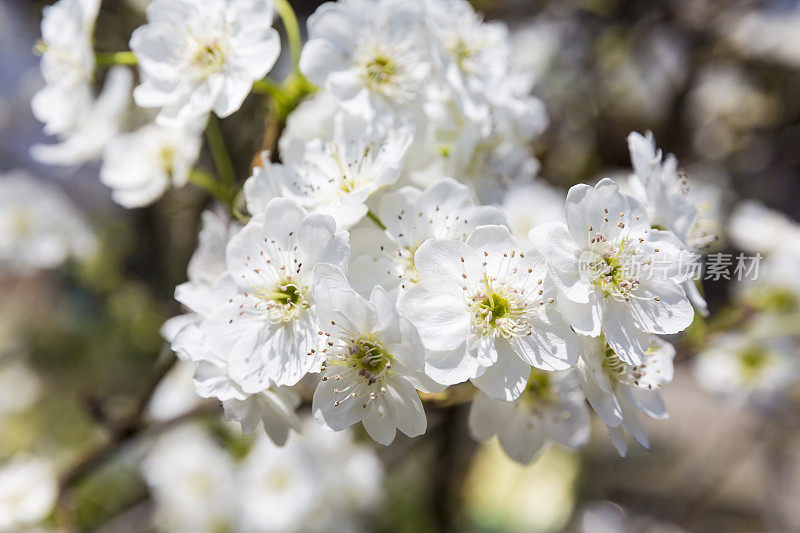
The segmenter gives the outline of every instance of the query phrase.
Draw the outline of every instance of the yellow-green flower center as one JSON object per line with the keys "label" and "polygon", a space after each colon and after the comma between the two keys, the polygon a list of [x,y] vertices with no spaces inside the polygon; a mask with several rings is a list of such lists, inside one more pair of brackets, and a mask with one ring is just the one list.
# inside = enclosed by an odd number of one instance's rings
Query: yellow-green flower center
{"label": "yellow-green flower center", "polygon": [[360,338],[352,341],[348,349],[346,364],[352,368],[371,385],[381,381],[387,375],[391,368],[391,363],[394,357],[384,350],[381,345],[370,340]]}
{"label": "yellow-green flower center", "polygon": [[369,83],[377,85],[381,85],[388,82],[395,75],[397,68],[395,63],[391,58],[381,55],[379,55],[372,59],[366,66],[366,78]]}
{"label": "yellow-green flower center", "polygon": [[739,361],[743,374],[747,380],[753,380],[760,374],[767,362],[768,358],[768,354],[765,350],[753,347],[747,349],[739,354]]}
{"label": "yellow-green flower center", "polygon": [[269,314],[270,318],[273,322],[288,322],[297,317],[298,314],[310,306],[305,297],[305,288],[290,279],[270,287],[255,287],[253,291],[254,295],[263,302],[263,306]]}
{"label": "yellow-green flower center", "polygon": [[511,307],[509,301],[505,298],[496,293],[491,293],[478,304],[478,311],[482,316],[485,321],[493,326],[495,326],[498,320],[504,318],[509,314]]}

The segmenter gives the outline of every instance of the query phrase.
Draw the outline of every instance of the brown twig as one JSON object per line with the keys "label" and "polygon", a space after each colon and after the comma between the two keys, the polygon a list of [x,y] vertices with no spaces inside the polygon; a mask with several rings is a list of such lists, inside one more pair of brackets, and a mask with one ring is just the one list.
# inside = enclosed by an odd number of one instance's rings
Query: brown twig
{"label": "brown twig", "polygon": [[59,481],[59,495],[57,501],[57,517],[62,526],[69,531],[75,531],[71,498],[71,488],[119,452],[123,447],[144,434],[155,435],[198,416],[218,412],[218,404],[211,402],[205,403],[187,412],[165,421],[147,425],[145,418],[145,413],[155,391],[163,379],[178,361],[167,345],[162,351],[159,358],[161,362],[142,390],[131,413],[118,422],[106,424],[110,431],[109,437],[86,452],[61,475]]}

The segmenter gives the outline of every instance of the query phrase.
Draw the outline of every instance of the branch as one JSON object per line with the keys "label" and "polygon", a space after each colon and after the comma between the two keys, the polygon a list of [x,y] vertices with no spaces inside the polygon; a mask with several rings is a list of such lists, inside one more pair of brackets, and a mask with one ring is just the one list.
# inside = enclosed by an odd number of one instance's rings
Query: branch
{"label": "branch", "polygon": [[130,414],[123,418],[121,422],[109,425],[110,431],[109,438],[90,449],[59,477],[59,493],[57,501],[57,516],[62,525],[69,531],[75,530],[70,494],[72,488],[78,483],[117,454],[121,449],[133,441],[145,435],[156,435],[166,430],[199,416],[218,413],[218,404],[214,402],[206,402],[182,414],[167,420],[147,425],[144,419],[145,412],[157,387],[175,364],[177,359],[166,344],[161,355],[168,353],[168,358],[161,362],[142,390]]}

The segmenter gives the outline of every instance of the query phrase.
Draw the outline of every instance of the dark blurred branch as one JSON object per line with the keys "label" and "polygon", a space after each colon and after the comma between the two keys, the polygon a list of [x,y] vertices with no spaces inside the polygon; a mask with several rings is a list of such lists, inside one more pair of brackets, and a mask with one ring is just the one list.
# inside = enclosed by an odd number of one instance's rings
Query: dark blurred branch
{"label": "dark blurred branch", "polygon": [[465,476],[477,445],[468,435],[466,424],[468,406],[458,404],[439,409],[442,420],[438,433],[438,448],[436,455],[435,469],[431,471],[432,489],[431,494],[433,515],[437,525],[437,530],[441,532],[455,532],[463,530],[461,506]]}
{"label": "dark blurred branch", "polygon": [[[144,435],[153,436],[197,417],[217,413],[219,405],[215,402],[206,402],[182,414],[167,420],[148,424],[145,419],[145,413],[155,391],[160,383],[173,367],[177,360],[167,346],[163,352],[158,366],[141,391],[130,414],[116,422],[109,420],[105,414],[104,419],[108,420],[107,426],[110,431],[109,437],[86,452],[62,474],[59,480],[59,494],[57,502],[57,517],[62,526],[69,531],[75,530],[71,493],[71,489],[87,476],[111,459],[128,444]],[[100,406],[96,406],[103,414],[107,411]]]}

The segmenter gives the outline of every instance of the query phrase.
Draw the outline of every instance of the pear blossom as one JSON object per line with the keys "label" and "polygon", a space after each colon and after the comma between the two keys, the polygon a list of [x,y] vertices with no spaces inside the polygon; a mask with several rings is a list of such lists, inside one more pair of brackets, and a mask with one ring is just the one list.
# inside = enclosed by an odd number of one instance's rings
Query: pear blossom
{"label": "pear blossom", "polygon": [[467,187],[450,178],[444,178],[422,191],[408,186],[382,195],[376,215],[386,226],[385,231],[374,227],[360,227],[351,232],[351,250],[350,275],[354,288],[363,295],[367,296],[375,285],[381,286],[391,294],[396,294],[416,284],[420,279],[414,263],[414,255],[422,243],[431,238],[464,241],[474,228],[481,225],[503,225],[506,219],[499,208],[491,206],[475,206]]}
{"label": "pear blossom", "polygon": [[581,385],[586,398],[608,428],[613,442],[622,457],[627,454],[626,429],[644,448],[649,448],[649,440],[637,417],[637,410],[655,419],[666,419],[668,414],[660,393],[660,388],[673,380],[673,361],[675,350],[671,344],[655,336],[650,336],[650,343],[644,354],[642,363],[631,365],[618,356],[602,335],[596,338],[583,337],[584,346],[578,366]]}
{"label": "pear blossom", "polygon": [[417,328],[427,350],[426,373],[440,383],[451,384],[471,379],[489,397],[510,401],[519,397],[526,387],[531,365],[546,370],[563,370],[575,364],[580,347],[578,339],[556,310],[556,288],[548,275],[544,258],[538,252],[520,249],[505,226],[478,226],[464,242],[431,239],[422,244],[413,258],[421,281],[400,296],[399,309]]}
{"label": "pear blossom", "polygon": [[387,445],[393,442],[397,429],[410,437],[421,435],[426,429],[426,417],[416,389],[431,393],[435,389],[442,390],[424,375],[425,350],[416,331],[409,321],[398,313],[395,302],[381,287],[375,287],[368,301],[352,289],[341,271],[331,266],[319,265],[314,286],[320,327],[320,336],[326,341],[322,353],[326,358],[320,383],[315,390],[312,407],[315,419],[324,426],[334,431],[340,431],[360,421],[370,436],[379,443]]}
{"label": "pear blossom", "polygon": [[142,473],[156,504],[154,520],[160,529],[172,531],[211,531],[215,529],[230,528],[234,524],[236,499],[235,465],[232,457],[204,431],[194,425],[186,425],[173,430],[158,438],[141,464]]}
{"label": "pear blossom", "polygon": [[545,448],[550,441],[572,448],[581,448],[588,442],[590,431],[589,413],[574,370],[551,372],[533,370],[529,378],[527,386],[519,398],[511,402],[490,398],[480,391],[472,402],[469,417],[469,425],[472,436],[478,440],[485,441],[497,434],[502,447],[513,460],[523,464],[531,463]]}
{"label": "pear blossom", "polygon": [[726,332],[711,340],[710,345],[699,353],[693,361],[692,371],[695,379],[704,390],[738,405],[749,402],[761,407],[768,407],[779,402],[800,379],[800,370],[797,359],[797,342],[790,337],[769,332],[770,322],[775,319],[765,318],[744,332]]}
{"label": "pear blossom", "polygon": [[[35,96],[32,102],[35,114],[42,120],[51,112],[44,107],[57,107],[59,112],[69,108],[75,114],[68,127],[61,131],[55,132],[60,142],[34,145],[30,147],[30,155],[36,160],[49,165],[75,165],[94,160],[98,158],[109,141],[118,134],[130,105],[130,96],[133,79],[132,72],[127,67],[118,66],[112,68],[108,73],[101,93],[96,99],[83,87],[78,88],[63,96],[66,101],[59,99],[58,95],[45,94],[47,88]],[[45,132],[49,131],[46,123]]]}
{"label": "pear blossom", "polygon": [[309,420],[304,420],[304,430],[302,434],[293,435],[284,447],[278,448],[266,439],[258,437],[253,447],[237,469],[237,487],[240,519],[238,524],[241,531],[290,532],[362,531],[361,519],[381,503],[383,470],[373,448],[354,440],[351,430],[331,433]]}
{"label": "pear blossom", "polygon": [[474,196],[481,202],[499,203],[508,187],[532,181],[538,172],[540,164],[531,152],[528,144],[541,132],[547,120],[543,105],[535,99],[527,103],[514,103],[511,96],[505,99],[497,95],[498,103],[490,102],[477,106],[458,93],[432,89],[425,105],[426,119],[425,129],[416,138],[409,151],[408,173],[411,181],[422,186],[430,185],[443,176],[455,176],[469,186]]}
{"label": "pear blossom", "polygon": [[280,41],[277,31],[272,28],[273,6],[270,0],[154,0],[147,8],[148,23],[133,32],[130,42],[131,50],[136,54],[143,81],[134,91],[134,98],[138,106],[160,108],[157,121],[161,123],[192,122],[212,111],[220,117],[225,117],[238,110],[254,82],[264,77],[274,64],[280,52]]}
{"label": "pear blossom", "polygon": [[529,236],[546,257],[548,266],[559,292],[559,310],[576,332],[594,337],[603,333],[610,346],[624,363],[637,365],[643,363],[643,355],[650,345],[650,333],[667,334],[680,332],[692,324],[694,313],[681,285],[691,274],[690,264],[695,258],[672,232],[652,229],[644,206],[633,198],[621,193],[616,183],[606,177],[594,187],[578,184],[569,190],[566,202],[566,223],[546,223],[533,228]]}
{"label": "pear blossom", "polygon": [[728,224],[728,234],[733,244],[748,252],[776,255],[790,254],[800,257],[800,224],[779,211],[771,209],[756,200],[747,200],[738,204],[734,209]]}
{"label": "pear blossom", "polygon": [[378,116],[390,115],[414,122],[420,119],[419,100],[427,84],[432,68],[421,21],[421,7],[418,3],[399,0],[346,0],[338,2],[327,2],[321,5],[307,21],[309,39],[304,45],[300,60],[300,70],[310,81],[339,99],[343,108],[368,120]]}
{"label": "pear blossom", "polygon": [[0,466],[0,531],[21,531],[28,527],[34,526],[45,519],[49,515],[55,504],[58,490],[58,485],[52,465],[43,458],[17,456]]}
{"label": "pear blossom", "polygon": [[128,208],[145,206],[160,198],[171,186],[180,187],[186,184],[193,166],[199,155],[201,142],[198,129],[183,126],[169,127],[149,123],[134,132],[119,135],[110,141],[105,149],[103,165],[100,172],[100,178],[103,183],[112,189],[112,198],[121,205]]}
{"label": "pear blossom", "polygon": [[248,186],[248,208],[259,202],[253,200],[254,190],[265,188],[259,181],[277,181],[284,195],[295,200],[309,211],[332,215],[338,226],[345,229],[351,227],[367,214],[366,201],[379,190],[396,183],[402,169],[406,151],[411,141],[411,133],[401,128],[390,130],[379,126],[371,125],[354,116],[338,115],[332,139],[316,139],[307,143],[299,142],[291,144],[283,154],[283,164],[265,163],[264,171],[253,175]]}
{"label": "pear blossom", "polygon": [[698,210],[689,197],[689,186],[687,176],[678,170],[678,162],[674,155],[670,154],[663,158],[661,150],[657,148],[652,132],[648,131],[645,136],[633,131],[627,138],[634,171],[631,181],[633,195],[645,205],[652,227],[670,230],[684,242],[687,242],[688,234],[698,214]]}
{"label": "pear blossom", "polygon": [[[657,148],[652,132],[648,131],[645,136],[633,131],[628,137],[629,149],[634,172],[630,179],[631,194],[644,204],[653,228],[670,230],[689,248],[695,248],[689,244],[699,244],[696,238],[705,232],[698,226],[704,222],[699,217],[699,210],[689,194],[688,176],[678,169],[678,161],[672,153],[663,158],[661,150]],[[694,306],[705,316],[709,315],[707,305],[696,286],[693,280],[684,280],[683,287]],[[702,243],[716,239],[715,235],[702,235]]]}
{"label": "pear blossom", "polygon": [[198,342],[199,353],[207,350],[217,355],[226,355],[227,375],[246,393],[255,394],[273,385],[293,385],[307,372],[318,369],[320,361],[317,352],[321,342],[317,334],[316,308],[312,277],[315,264],[326,263],[346,269],[349,253],[346,232],[337,232],[333,218],[319,214],[308,214],[292,200],[277,198],[268,203],[264,212],[254,217],[229,242],[226,250],[227,278],[217,286],[212,300],[215,310],[200,323],[199,328],[205,346]]}
{"label": "pear blossom", "polygon": [[426,17],[434,50],[434,59],[445,80],[458,91],[462,91],[468,95],[484,99],[488,93],[487,89],[492,88],[508,74],[511,57],[511,45],[506,24],[498,22],[484,22],[482,16],[476,13],[470,4],[461,0],[442,0],[426,2]]}
{"label": "pear blossom", "polygon": [[68,198],[54,185],[41,183],[22,171],[13,171],[5,175],[0,175],[0,271],[26,272],[32,269],[49,269],[57,267],[69,258],[85,259],[94,252],[96,245],[95,237],[86,222]]}
{"label": "pear blossom", "polygon": [[280,445],[285,444],[290,429],[300,431],[300,422],[294,412],[300,402],[297,396],[286,387],[275,386],[254,392],[246,392],[230,376],[230,352],[225,346],[219,347],[212,346],[204,336],[203,323],[215,315],[221,306],[230,305],[231,294],[236,292],[237,288],[227,271],[226,248],[229,241],[240,229],[234,224],[229,224],[225,218],[209,211],[204,213],[198,248],[191,258],[187,271],[190,280],[176,287],[176,297],[190,312],[167,320],[161,331],[181,360],[192,363],[194,388],[201,398],[216,398],[222,402],[226,419],[239,421],[245,434],[255,433],[261,426],[274,442]]}
{"label": "pear blossom", "polygon": [[101,0],[60,0],[53,4],[44,8],[41,26],[42,40],[38,47],[41,53],[40,70],[47,84],[35,94],[31,103],[35,117],[45,124],[44,129],[49,135],[65,133],[80,119],[85,108],[81,105],[91,101],[91,90],[89,85],[94,75],[95,63],[94,51],[92,45],[92,36]]}
{"label": "pear blossom", "polygon": [[303,523],[310,518],[313,512],[319,505],[319,501],[325,499],[324,486],[319,481],[320,476],[315,462],[310,461],[303,446],[293,440],[290,444],[279,449],[266,439],[259,438],[237,471],[238,494],[237,498],[240,511],[240,531],[269,532],[300,531]]}

